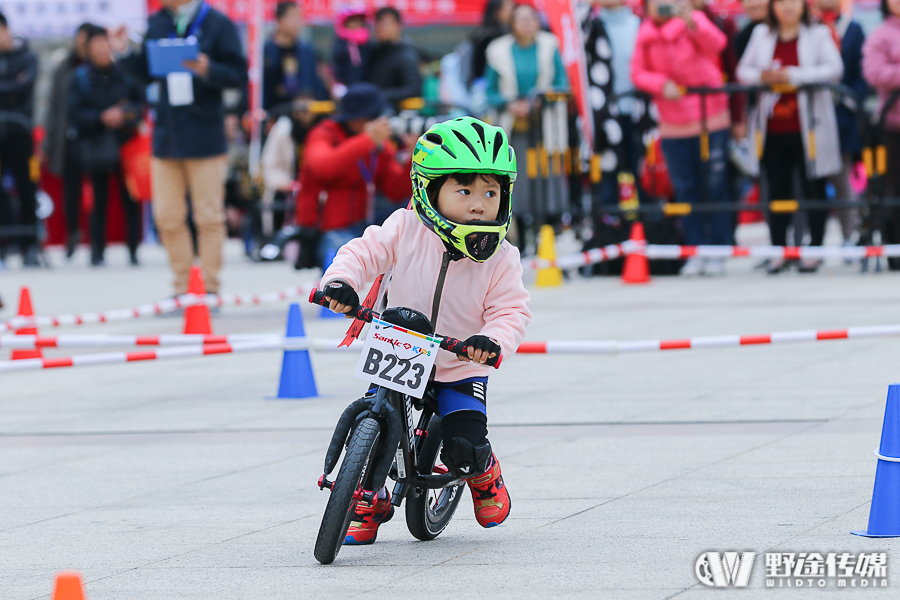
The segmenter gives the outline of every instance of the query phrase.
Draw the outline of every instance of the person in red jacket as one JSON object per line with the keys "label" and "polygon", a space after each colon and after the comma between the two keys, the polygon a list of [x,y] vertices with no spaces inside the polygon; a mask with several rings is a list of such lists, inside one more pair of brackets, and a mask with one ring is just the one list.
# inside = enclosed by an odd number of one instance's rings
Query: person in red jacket
{"label": "person in red jacket", "polygon": [[[402,165],[392,140],[389,121],[383,114],[387,106],[378,88],[368,83],[358,83],[350,86],[346,94],[341,100],[337,118],[323,121],[309,132],[306,141],[297,202],[296,218],[298,226],[319,232],[316,255],[320,264],[327,266],[343,243],[361,235],[366,226],[374,223],[375,194],[379,192],[395,203],[406,201],[412,196],[409,152]],[[411,151],[417,138],[412,135],[403,138],[407,151]]]}

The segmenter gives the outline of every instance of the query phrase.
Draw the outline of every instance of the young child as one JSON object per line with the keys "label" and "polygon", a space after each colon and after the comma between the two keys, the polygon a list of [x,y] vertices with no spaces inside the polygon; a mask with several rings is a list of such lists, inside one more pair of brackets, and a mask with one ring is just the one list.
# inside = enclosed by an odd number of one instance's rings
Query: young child
{"label": "young child", "polygon": [[[437,353],[434,387],[442,421],[442,462],[465,479],[473,496],[476,520],[484,527],[500,525],[510,512],[510,499],[487,436],[486,391],[489,368],[483,363],[500,353],[508,358],[520,345],[531,316],[528,306],[530,297],[522,282],[522,267],[517,249],[504,240],[512,217],[511,191],[516,175],[516,159],[503,130],[467,116],[436,125],[419,138],[412,160],[413,210],[397,210],[380,226],[369,227],[361,237],[344,244],[323,276],[323,288],[332,311],[346,313],[360,301],[356,290],[393,266],[388,305],[414,308],[429,317],[437,332],[467,341],[468,357],[456,357],[446,352]],[[389,495],[384,487],[372,504],[358,503],[344,544],[369,544],[375,541],[378,526],[392,515]]]}

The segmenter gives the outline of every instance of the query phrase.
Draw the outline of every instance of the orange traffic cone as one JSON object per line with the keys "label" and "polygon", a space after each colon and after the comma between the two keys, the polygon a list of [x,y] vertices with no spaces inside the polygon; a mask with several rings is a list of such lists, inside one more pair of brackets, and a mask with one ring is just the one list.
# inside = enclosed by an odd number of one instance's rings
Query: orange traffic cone
{"label": "orange traffic cone", "polygon": [[649,265],[644,246],[646,242],[643,225],[640,221],[635,221],[632,227],[630,241],[641,244],[640,249],[635,252],[628,254],[625,258],[624,266],[621,279],[624,284],[641,284],[650,282]]}
{"label": "orange traffic cone", "polygon": [[[185,316],[183,334],[204,334],[208,335],[212,334],[211,318],[209,307],[204,303],[188,306],[185,310]],[[192,266],[190,271],[188,293],[194,295],[204,301],[206,293],[202,272],[199,266]]]}
{"label": "orange traffic cone", "polygon": [[85,600],[85,596],[82,583],[81,575],[76,572],[61,572],[57,575],[52,600]]}
{"label": "orange traffic cone", "polygon": [[[18,316],[23,317],[33,317],[34,315],[29,288],[27,287],[21,287]],[[42,354],[40,349],[31,349],[27,350],[13,350],[10,359],[17,360],[37,358],[42,358]],[[37,327],[31,326],[15,330],[16,335],[38,335]]]}

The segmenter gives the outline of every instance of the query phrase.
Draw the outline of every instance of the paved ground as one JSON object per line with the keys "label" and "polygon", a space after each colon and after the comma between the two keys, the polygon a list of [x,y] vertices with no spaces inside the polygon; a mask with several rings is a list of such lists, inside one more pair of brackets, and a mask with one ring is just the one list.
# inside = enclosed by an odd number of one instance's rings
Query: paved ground
{"label": "paved ground", "polygon": [[[90,600],[357,597],[373,592],[398,597],[477,598],[688,598],[721,592],[698,584],[693,563],[706,550],[889,552],[892,571],[900,558],[898,541],[857,538],[848,531],[866,527],[887,385],[898,379],[897,338],[608,357],[520,356],[504,364],[490,383],[490,433],[514,501],[512,516],[502,527],[484,531],[475,524],[467,498],[448,530],[436,542],[419,543],[408,534],[401,515],[383,528],[374,547],[344,549],[333,566],[318,566],[311,552],[326,496],[314,487],[336,416],[365,384],[352,378],[353,355],[315,355],[320,400],[273,401],[280,365],[276,352],[0,375],[0,598],[47,598],[57,570],[81,570]],[[624,287],[615,280],[575,280],[558,289],[533,289],[534,320],[528,339],[634,339],[900,323],[900,274],[863,275],[837,262],[818,275],[766,277],[745,260],[733,262],[722,279],[656,279],[650,286]],[[112,249],[106,269],[90,270],[82,254],[69,266],[53,254],[54,271],[0,273],[6,319],[18,285],[29,284],[38,313],[49,314],[128,307],[164,297],[169,277],[158,251],[148,248],[141,269],[126,268],[123,249]],[[282,265],[249,265],[233,246],[224,278],[229,292],[271,291],[311,279]],[[214,318],[216,333],[281,331],[287,305],[225,309]],[[762,555],[743,598],[802,597],[824,594],[878,598],[894,597],[885,590],[816,590],[766,590]],[[79,329],[88,332],[152,334],[179,332],[179,318],[162,317]],[[319,319],[309,306],[306,329],[314,335],[337,337],[347,322]]]}

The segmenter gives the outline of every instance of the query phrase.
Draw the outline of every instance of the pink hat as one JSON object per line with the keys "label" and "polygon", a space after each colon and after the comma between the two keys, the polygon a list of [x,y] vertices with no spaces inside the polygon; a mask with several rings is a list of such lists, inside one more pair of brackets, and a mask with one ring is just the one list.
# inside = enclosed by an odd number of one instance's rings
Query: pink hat
{"label": "pink hat", "polygon": [[345,7],[338,11],[335,24],[335,32],[341,38],[351,43],[362,45],[366,44],[369,40],[369,30],[367,26],[351,29],[346,28],[345,24],[348,19],[355,17],[362,17],[366,19],[368,15],[368,11],[365,5],[361,4],[353,4]]}

